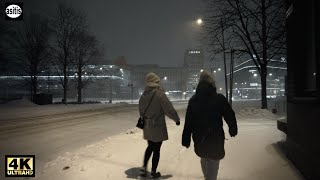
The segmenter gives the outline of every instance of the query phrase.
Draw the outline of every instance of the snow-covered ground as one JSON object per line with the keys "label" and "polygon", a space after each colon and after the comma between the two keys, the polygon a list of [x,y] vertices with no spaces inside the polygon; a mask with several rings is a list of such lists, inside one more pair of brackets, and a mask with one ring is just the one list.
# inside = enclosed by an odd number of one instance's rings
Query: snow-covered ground
{"label": "snow-covered ground", "polygon": [[[126,131],[127,127],[134,127],[138,114],[136,105],[130,105],[126,103],[110,104],[85,104],[79,105],[75,104],[67,105],[58,104],[41,106],[33,104],[25,99],[0,106],[0,122],[1,128],[14,128],[15,125],[36,122],[31,129],[26,128],[20,135],[14,130],[6,130],[12,134],[0,133],[0,143],[5,145],[6,153],[25,154],[36,154],[36,180],[91,180],[110,179],[117,180],[138,178],[138,169],[142,163],[144,152],[147,145],[146,141],[142,139],[142,131],[134,128]],[[259,109],[260,101],[234,101],[233,106],[238,120],[239,134],[234,138],[230,138],[226,126],[226,157],[221,161],[219,173],[219,180],[296,180],[303,179],[301,175],[287,159],[281,149],[285,135],[277,129],[276,122],[277,116],[266,110]],[[187,149],[181,146],[181,137],[186,106],[186,102],[174,102],[182,121],[181,126],[176,126],[173,121],[167,120],[169,140],[164,142],[161,151],[161,156],[158,170],[162,173],[164,179],[203,179],[200,167],[200,160],[195,154],[192,147]],[[19,125],[20,130],[25,129]],[[60,121],[65,118],[69,120]]]}
{"label": "snow-covered ground", "polygon": [[[276,127],[276,117],[271,112],[248,107],[237,111],[239,134],[234,138],[230,138],[226,127],[226,157],[221,161],[220,166],[218,180],[298,180],[303,179],[300,174],[286,158],[281,149],[281,145],[285,137]],[[96,143],[83,147],[71,152],[67,152],[56,159],[47,163],[37,175],[36,179],[43,180],[97,180],[108,179],[117,180],[138,178],[138,170],[142,163],[144,153],[147,143],[142,138],[142,131],[135,128],[124,133],[113,136]],[[200,167],[200,160],[195,154],[192,147],[188,149],[181,146],[181,137],[183,126],[176,126],[171,120],[167,121],[169,136],[169,140],[164,142],[161,151],[161,156],[158,169],[162,174],[164,179],[182,180],[203,179]],[[180,113],[180,116],[183,120],[185,115]],[[150,163],[149,168],[151,167],[151,160]]]}

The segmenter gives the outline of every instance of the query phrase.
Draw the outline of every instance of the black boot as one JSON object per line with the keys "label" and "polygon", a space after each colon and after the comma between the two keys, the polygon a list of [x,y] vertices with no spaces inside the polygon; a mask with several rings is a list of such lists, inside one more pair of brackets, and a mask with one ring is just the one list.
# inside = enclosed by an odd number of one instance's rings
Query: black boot
{"label": "black boot", "polygon": [[161,177],[161,173],[159,172],[152,171],[151,174],[152,179],[153,178],[157,178]]}

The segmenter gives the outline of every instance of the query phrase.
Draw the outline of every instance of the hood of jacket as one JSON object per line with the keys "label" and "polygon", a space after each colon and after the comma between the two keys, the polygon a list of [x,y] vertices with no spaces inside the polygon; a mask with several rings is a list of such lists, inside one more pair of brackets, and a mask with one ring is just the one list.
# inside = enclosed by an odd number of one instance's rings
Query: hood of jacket
{"label": "hood of jacket", "polygon": [[216,87],[215,87],[210,83],[206,81],[200,81],[198,85],[197,84],[196,93],[196,97],[201,98],[199,99],[204,99],[213,94],[214,94],[218,93],[216,91]]}

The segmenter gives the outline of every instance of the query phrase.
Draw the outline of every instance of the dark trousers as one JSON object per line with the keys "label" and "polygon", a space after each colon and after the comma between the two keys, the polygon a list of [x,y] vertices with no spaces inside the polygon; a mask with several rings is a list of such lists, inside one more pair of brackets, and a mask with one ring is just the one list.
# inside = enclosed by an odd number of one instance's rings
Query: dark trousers
{"label": "dark trousers", "polygon": [[152,153],[153,153],[152,162],[152,166],[151,170],[152,172],[156,172],[158,165],[160,157],[160,150],[162,143],[163,142],[156,142],[148,141],[148,146],[145,152],[144,161],[144,162],[143,166],[146,167],[150,158]]}

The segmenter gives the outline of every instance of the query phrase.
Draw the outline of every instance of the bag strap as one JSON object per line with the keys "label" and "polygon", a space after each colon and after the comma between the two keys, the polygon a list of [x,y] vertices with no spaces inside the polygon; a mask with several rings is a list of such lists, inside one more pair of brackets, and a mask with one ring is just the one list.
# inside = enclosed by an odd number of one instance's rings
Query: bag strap
{"label": "bag strap", "polygon": [[156,92],[157,91],[155,91],[151,98],[151,100],[150,100],[146,109],[144,112],[142,117],[144,117],[146,112],[149,107],[149,105],[150,105],[153,98]]}

